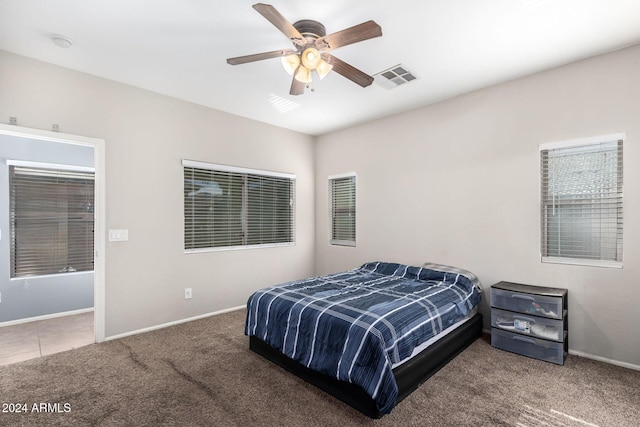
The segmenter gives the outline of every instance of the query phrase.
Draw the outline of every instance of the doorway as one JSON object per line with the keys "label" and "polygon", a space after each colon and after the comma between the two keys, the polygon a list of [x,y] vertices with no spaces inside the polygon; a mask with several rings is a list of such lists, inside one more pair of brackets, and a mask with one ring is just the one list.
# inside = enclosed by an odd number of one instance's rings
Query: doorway
{"label": "doorway", "polygon": [[[92,149],[93,167],[95,174],[94,221],[94,260],[93,283],[93,319],[89,319],[93,325],[93,342],[102,342],[105,338],[105,205],[105,140],[28,128],[11,125],[0,124],[0,140],[23,141],[33,140],[51,147],[56,147],[52,144],[64,144],[60,147],[78,146]],[[9,247],[9,229],[5,230],[6,226],[0,226],[0,246]],[[88,319],[86,312],[79,309],[77,313],[66,313],[76,316],[86,324]],[[3,305],[10,302],[0,294],[0,311]],[[3,267],[0,274],[8,276],[9,272]],[[56,320],[54,315],[50,323],[64,322],[60,319]],[[40,328],[46,327],[41,323]],[[10,329],[15,326],[6,326]],[[50,319],[42,319],[43,322]]]}

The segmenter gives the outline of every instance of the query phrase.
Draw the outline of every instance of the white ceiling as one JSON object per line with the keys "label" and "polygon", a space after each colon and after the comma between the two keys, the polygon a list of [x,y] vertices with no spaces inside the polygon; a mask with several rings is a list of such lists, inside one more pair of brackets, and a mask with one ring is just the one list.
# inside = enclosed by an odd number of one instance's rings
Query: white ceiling
{"label": "white ceiling", "polygon": [[[334,55],[368,74],[373,75],[397,64],[404,64],[419,79],[390,90],[376,84],[363,88],[332,71],[323,81],[314,78],[314,91],[295,97],[288,94],[291,82],[277,58],[235,66],[226,64],[226,58],[292,47],[287,38],[250,6],[257,1],[243,0],[0,0],[0,49],[142,88],[213,108],[312,135],[317,135],[436,102],[470,91],[613,50],[640,43],[640,0],[296,0],[266,0],[292,23],[300,19],[312,19],[324,23],[328,34],[372,19],[382,27],[383,36],[333,50]],[[295,102],[300,106],[283,113],[278,111],[269,101],[274,96]],[[61,34],[73,40],[73,48],[65,49],[55,46],[50,39],[52,34]]]}

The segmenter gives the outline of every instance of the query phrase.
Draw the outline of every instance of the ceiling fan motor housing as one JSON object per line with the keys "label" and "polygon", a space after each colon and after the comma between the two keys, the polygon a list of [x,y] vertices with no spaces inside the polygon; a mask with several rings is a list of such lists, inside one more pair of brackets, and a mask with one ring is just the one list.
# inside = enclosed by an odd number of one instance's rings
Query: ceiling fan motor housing
{"label": "ceiling fan motor housing", "polygon": [[294,28],[304,37],[313,41],[317,39],[326,35],[326,30],[323,24],[317,21],[305,19],[297,21],[293,24]]}

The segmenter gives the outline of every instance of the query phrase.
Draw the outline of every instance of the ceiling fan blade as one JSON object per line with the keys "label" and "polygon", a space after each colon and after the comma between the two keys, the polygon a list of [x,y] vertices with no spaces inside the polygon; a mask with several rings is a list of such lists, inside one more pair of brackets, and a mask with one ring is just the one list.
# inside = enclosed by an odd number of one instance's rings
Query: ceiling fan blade
{"label": "ceiling fan blade", "polygon": [[360,24],[319,38],[315,42],[316,48],[320,50],[330,50],[358,42],[377,37],[382,36],[382,31],[380,26],[372,20]]}
{"label": "ceiling fan blade", "polygon": [[327,62],[333,66],[332,70],[359,85],[363,87],[371,85],[374,80],[374,78],[359,70],[345,62],[328,53],[323,53],[322,58]]}
{"label": "ceiling fan blade", "polygon": [[295,72],[293,77],[291,86],[290,91],[290,95],[300,95],[304,94],[304,92],[306,85],[304,82],[299,82],[295,77]]}
{"label": "ceiling fan blade", "polygon": [[253,5],[253,8],[275,26],[291,40],[295,45],[302,46],[306,45],[306,41],[300,33],[284,16],[280,14],[276,8],[268,4],[258,3]]}
{"label": "ceiling fan blade", "polygon": [[236,65],[241,64],[273,58],[286,56],[291,54],[295,54],[298,52],[293,49],[285,49],[283,50],[279,50],[249,55],[231,58],[227,58],[227,63],[231,65]]}

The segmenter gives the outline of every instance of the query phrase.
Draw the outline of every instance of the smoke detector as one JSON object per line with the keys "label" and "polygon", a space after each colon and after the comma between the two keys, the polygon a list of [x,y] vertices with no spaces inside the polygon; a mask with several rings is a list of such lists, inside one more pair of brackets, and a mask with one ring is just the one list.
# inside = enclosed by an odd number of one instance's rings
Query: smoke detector
{"label": "smoke detector", "polygon": [[73,45],[72,41],[68,38],[64,36],[58,34],[54,34],[50,36],[52,41],[56,46],[63,48],[69,48]]}

